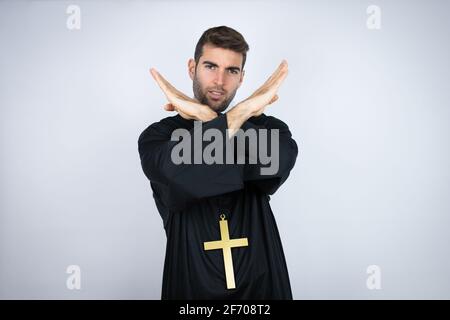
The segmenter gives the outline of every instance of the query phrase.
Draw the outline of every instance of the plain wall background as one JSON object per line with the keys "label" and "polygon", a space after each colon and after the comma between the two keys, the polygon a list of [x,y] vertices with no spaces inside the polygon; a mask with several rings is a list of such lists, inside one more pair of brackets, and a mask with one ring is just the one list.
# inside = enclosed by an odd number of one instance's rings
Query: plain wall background
{"label": "plain wall background", "polygon": [[[142,172],[137,147],[138,136],[148,125],[172,114],[162,109],[166,99],[147,71],[153,65],[180,90],[192,95],[192,83],[187,74],[187,63],[202,32],[212,26],[227,25],[240,31],[250,45],[244,82],[234,101],[246,98],[268,77],[284,57],[289,61],[289,75],[279,92],[280,99],[265,112],[288,123],[301,152],[291,176],[271,199],[284,247],[295,299],[383,299],[450,298],[449,218],[450,164],[450,92],[449,1],[124,1],[0,1],[0,299],[32,299],[159,299],[166,241],[162,223],[153,200],[149,182]],[[81,8],[81,30],[68,30],[66,8],[73,3]],[[373,3],[381,8],[381,30],[368,30],[366,8]],[[68,290],[66,284],[68,265],[81,266],[81,290]],[[369,290],[366,285],[368,265],[381,267],[381,290]]]}

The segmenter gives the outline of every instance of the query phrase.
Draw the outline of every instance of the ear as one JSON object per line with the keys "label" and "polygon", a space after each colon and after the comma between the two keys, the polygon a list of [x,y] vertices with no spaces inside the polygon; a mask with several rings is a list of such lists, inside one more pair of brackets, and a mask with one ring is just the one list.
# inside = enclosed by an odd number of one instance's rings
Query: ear
{"label": "ear", "polygon": [[194,80],[196,64],[194,59],[190,58],[192,59],[189,59],[188,64],[188,69],[189,75],[192,81],[193,80]]}

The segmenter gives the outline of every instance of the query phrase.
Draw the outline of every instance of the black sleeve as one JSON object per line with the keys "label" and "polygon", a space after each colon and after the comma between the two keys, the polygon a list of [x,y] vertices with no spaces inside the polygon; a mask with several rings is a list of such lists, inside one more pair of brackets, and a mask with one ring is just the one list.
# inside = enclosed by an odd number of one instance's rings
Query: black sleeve
{"label": "black sleeve", "polygon": [[[244,131],[251,128],[256,130],[261,129],[267,129],[268,131],[267,137],[271,136],[271,130],[278,129],[279,135],[279,162],[278,171],[272,174],[261,174],[261,168],[269,166],[267,165],[262,165],[259,160],[256,164],[248,164],[247,158],[244,168],[244,179],[245,183],[249,183],[255,186],[264,193],[270,195],[274,194],[279,187],[285,182],[295,164],[298,153],[298,148],[296,143],[292,136],[288,126],[282,121],[274,117],[262,114],[261,116],[251,118],[245,122],[242,128]],[[271,154],[271,143],[268,143],[268,153]]]}
{"label": "black sleeve", "polygon": [[[140,136],[138,142],[138,146],[142,168],[146,176],[151,182],[163,185],[168,194],[160,197],[166,199],[165,204],[169,209],[176,210],[180,210],[190,203],[194,202],[206,197],[214,196],[230,192],[244,188],[243,173],[243,165],[233,164],[194,164],[192,160],[190,164],[175,164],[171,159],[172,150],[179,141],[171,141],[171,136],[172,132],[159,123],[155,123],[148,127]],[[202,131],[212,128],[218,129],[222,134],[224,142],[226,138],[227,121],[226,114],[223,114],[210,121],[202,123]],[[203,150],[209,142],[205,142],[197,147],[203,154]],[[195,127],[189,131],[190,136],[194,137],[194,130],[198,130]],[[192,143],[192,156],[196,150],[194,143]],[[225,143],[223,143],[223,154],[225,154]]]}

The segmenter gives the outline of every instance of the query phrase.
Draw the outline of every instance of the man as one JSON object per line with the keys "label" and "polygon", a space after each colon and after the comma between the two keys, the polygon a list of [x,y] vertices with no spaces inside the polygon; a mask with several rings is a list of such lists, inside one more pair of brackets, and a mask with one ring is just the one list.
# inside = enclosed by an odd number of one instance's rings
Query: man
{"label": "man", "polygon": [[[143,170],[150,182],[156,205],[163,220],[167,238],[167,244],[163,278],[162,299],[292,299],[289,277],[282,246],[275,220],[269,204],[270,197],[287,178],[296,161],[298,149],[286,124],[276,118],[262,114],[266,107],[278,99],[277,91],[287,74],[287,62],[283,61],[269,79],[249,97],[224,113],[243,81],[246,56],[248,45],[240,33],[226,26],[221,26],[206,30],[198,41],[194,58],[188,61],[189,75],[193,81],[194,98],[190,98],[176,89],[153,68],[150,72],[168,99],[165,110],[176,111],[177,115],[152,124],[141,133],[138,142],[139,152]],[[261,173],[262,163],[229,163],[219,162],[211,164],[189,162],[177,164],[173,160],[173,152],[179,142],[171,139],[173,132],[182,128],[193,136],[197,133],[204,133],[209,129],[218,130],[228,140],[237,136],[238,131],[265,130],[279,133],[277,144],[272,142],[269,147],[279,145],[279,166],[277,172],[269,175]],[[193,143],[194,152],[204,152],[207,145],[204,141],[200,145]]]}

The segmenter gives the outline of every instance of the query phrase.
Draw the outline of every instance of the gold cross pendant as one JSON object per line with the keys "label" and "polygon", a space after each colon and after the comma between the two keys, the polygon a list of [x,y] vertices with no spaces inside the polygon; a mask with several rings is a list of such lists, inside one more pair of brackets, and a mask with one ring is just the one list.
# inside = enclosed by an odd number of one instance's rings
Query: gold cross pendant
{"label": "gold cross pendant", "polygon": [[226,279],[227,285],[227,289],[235,289],[235,282],[231,249],[231,248],[248,246],[248,239],[246,238],[230,239],[229,236],[228,223],[225,219],[225,214],[220,215],[221,220],[219,222],[221,236],[221,240],[206,242],[204,242],[204,250],[211,250],[222,249],[223,253],[225,272]]}

